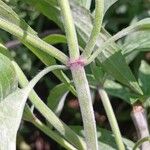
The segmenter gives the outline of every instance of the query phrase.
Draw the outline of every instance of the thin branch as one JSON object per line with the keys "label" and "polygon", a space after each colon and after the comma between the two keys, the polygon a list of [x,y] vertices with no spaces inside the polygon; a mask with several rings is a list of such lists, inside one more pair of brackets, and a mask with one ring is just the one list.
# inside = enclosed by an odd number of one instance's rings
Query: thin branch
{"label": "thin branch", "polygon": [[79,50],[78,42],[76,32],[74,23],[71,10],[70,8],[69,1],[67,0],[58,0],[58,4],[60,5],[61,11],[63,18],[63,22],[64,26],[67,39],[69,48],[70,59],[72,59],[72,61],[78,59],[80,55]]}
{"label": "thin branch", "polygon": [[[53,29],[55,30],[48,30],[44,31],[38,35],[40,36],[38,37],[42,38],[48,35],[53,34],[62,34],[61,30],[57,29]],[[11,48],[15,48],[23,44],[18,40],[12,40],[7,42],[6,42],[5,46],[8,48],[13,49]]]}
{"label": "thin branch", "polygon": [[100,96],[106,112],[109,122],[115,137],[116,143],[118,147],[119,150],[125,150],[125,147],[123,143],[120,131],[115,115],[112,107],[108,96],[106,92],[103,88],[99,88],[98,91]]}
{"label": "thin branch", "polygon": [[104,0],[96,0],[95,16],[93,28],[89,39],[86,46],[84,51],[82,55],[87,58],[90,57],[92,51],[96,43],[96,41],[102,26],[103,15],[104,9]]}

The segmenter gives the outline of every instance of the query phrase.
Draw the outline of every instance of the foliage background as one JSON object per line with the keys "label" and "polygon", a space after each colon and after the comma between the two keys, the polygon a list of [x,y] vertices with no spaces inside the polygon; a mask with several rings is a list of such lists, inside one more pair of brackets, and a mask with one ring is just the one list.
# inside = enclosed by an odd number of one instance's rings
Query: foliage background
{"label": "foliage background", "polygon": [[[103,25],[110,33],[114,34],[126,27],[136,18],[144,18],[150,15],[150,4],[149,0],[120,0],[112,6],[107,13],[104,19]],[[22,18],[24,18],[31,27],[38,32],[40,37],[43,37],[49,34],[58,33],[64,34],[63,33],[56,24],[49,20],[44,16],[37,11],[32,7],[20,0],[4,0],[8,5],[12,7],[15,12]],[[29,80],[44,66],[28,49],[19,43],[13,36],[8,33],[4,31],[0,30],[1,40],[7,47],[11,48],[11,53],[19,64],[25,73],[28,77]],[[42,133],[36,128],[30,124],[26,122],[22,122],[18,136],[18,149],[25,149],[48,150],[61,149],[57,144]],[[130,117],[131,107],[118,98],[114,97],[111,97],[112,104],[118,120],[121,131],[124,136],[129,138],[135,141],[137,138],[136,132]],[[81,118],[78,101],[70,93],[67,97],[63,111],[60,117],[63,121],[70,125],[81,125]],[[45,77],[41,82],[39,82],[35,89],[42,99],[46,102],[51,89],[60,82],[51,74]],[[94,105],[95,115],[98,126],[108,129],[110,129],[110,127],[104,110],[102,104],[99,100],[100,98],[96,92],[96,96]],[[130,65],[131,68],[134,73],[137,74],[137,69],[139,66],[139,62],[144,58],[149,64],[150,60],[150,53],[146,52],[141,52],[136,58]],[[66,50],[66,44],[59,44],[55,46],[64,50]],[[40,119],[44,121],[44,120],[37,111],[36,114]],[[91,12],[94,8],[94,0],[91,7]]]}

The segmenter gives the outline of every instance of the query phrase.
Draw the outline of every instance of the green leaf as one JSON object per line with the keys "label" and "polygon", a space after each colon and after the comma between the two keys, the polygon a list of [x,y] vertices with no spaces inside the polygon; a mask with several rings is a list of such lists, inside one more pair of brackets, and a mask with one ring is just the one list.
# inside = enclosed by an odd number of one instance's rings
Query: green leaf
{"label": "green leaf", "polygon": [[62,44],[64,43],[65,45],[67,42],[66,37],[64,35],[58,34],[51,34],[49,35],[44,38],[43,39],[43,40],[52,45],[57,44],[63,43]]}
{"label": "green leaf", "polygon": [[17,26],[19,26],[24,29],[25,29],[26,32],[29,32],[35,35],[38,34],[33,30],[32,29],[29,25],[26,24],[24,20],[20,19],[16,13],[12,10],[12,8],[7,5],[2,1],[0,0],[0,18],[2,18],[9,21],[10,22],[11,22]]}
{"label": "green leaf", "polygon": [[[25,42],[24,44],[40,59],[46,66],[54,65],[56,64],[56,60],[48,54],[45,52],[44,52],[30,44]],[[54,70],[53,72],[58,79],[66,84],[69,90],[75,95],[76,95],[76,92],[74,88],[70,83],[71,83],[70,79],[62,72],[64,71],[58,70]],[[50,36],[51,35],[47,36],[44,39],[44,41],[50,44],[52,43],[50,42],[54,43],[54,42],[52,38],[53,36]],[[59,41],[64,42],[65,38],[66,37],[60,36],[59,37],[60,37],[58,41],[55,41],[55,43]],[[54,36],[54,37],[58,37],[57,36]]]}
{"label": "green leaf", "polygon": [[122,52],[125,57],[126,57],[126,60],[129,64],[137,55],[137,54],[141,52],[142,51],[149,51],[150,47],[150,30],[146,30],[144,31],[140,31],[134,32],[134,33],[127,36],[124,43],[122,47],[123,51]]}
{"label": "green leaf", "polygon": [[[141,94],[142,93],[140,88],[133,75],[131,71],[127,65],[125,60],[120,51],[120,49],[115,43],[107,49],[109,50],[105,52],[104,50],[101,52],[99,56],[101,55],[106,61],[103,60],[103,63],[99,57],[99,59],[103,65],[104,69],[116,79],[122,83],[127,85],[131,87],[136,92]],[[89,11],[78,5],[77,5],[72,1],[71,3],[72,11],[74,19],[75,24],[79,35],[82,39],[78,41],[80,41],[84,42],[84,46],[86,42],[89,39],[92,28],[92,17]],[[103,29],[102,34],[99,36],[97,44],[96,49],[106,40],[111,36]],[[60,12],[56,14],[60,16]],[[118,60],[116,59],[119,55],[119,59]],[[124,72],[126,75],[128,76],[124,76]],[[141,21],[139,24],[140,27],[141,23]],[[121,63],[123,65],[120,65],[120,61]],[[51,16],[48,17],[51,19]],[[46,12],[47,14],[48,16],[48,12]],[[124,68],[125,70],[121,69]],[[43,9],[42,12],[44,11]],[[115,68],[115,72],[114,70]]]}
{"label": "green leaf", "polygon": [[24,120],[29,122],[33,124],[34,125],[44,133],[52,139],[63,147],[69,150],[78,150],[66,140],[62,137],[61,136],[61,135],[52,129],[51,129],[43,123],[35,116],[27,104],[24,110],[23,118]]}
{"label": "green leaf", "polygon": [[104,84],[104,88],[105,88],[108,94],[119,98],[123,100],[131,105],[132,105],[139,99],[138,95],[135,94],[130,90],[126,87],[125,87],[118,83],[114,81],[110,80],[106,80]]}
{"label": "green leaf", "polygon": [[60,11],[57,6],[56,1],[55,2],[52,0],[37,0],[39,1],[35,0],[25,0],[25,2],[31,5],[32,6],[33,6],[44,15],[48,18],[56,23],[59,27],[63,28],[62,25],[62,23],[60,17]]}
{"label": "green leaf", "polygon": [[[115,140],[113,135],[112,132],[109,131],[105,129],[99,128],[97,128],[98,139],[99,143],[99,148],[103,150],[115,150],[117,149],[117,145],[115,144]],[[134,143],[130,140],[125,138],[123,138],[123,140],[126,146],[126,150],[130,150],[134,147]],[[75,132],[82,136],[84,135],[84,132],[81,126],[70,126]]]}
{"label": "green leaf", "polygon": [[[59,51],[46,42],[45,42],[39,38],[38,37],[33,29],[28,26],[23,20],[19,19],[18,15],[8,6],[3,2],[0,0],[0,5],[1,9],[0,11],[2,12],[0,15],[0,27],[5,29],[7,31],[15,35],[20,39],[22,43],[28,47],[37,57],[39,57],[41,61],[45,63],[47,65],[51,65],[55,64],[55,60],[53,57],[52,58],[53,54],[57,57],[57,55],[61,59],[62,59],[64,55],[66,58],[66,64],[68,60],[68,59],[66,55]],[[60,71],[55,71],[55,75],[60,79],[67,84],[69,89],[75,94],[76,93],[73,86],[70,85],[70,80],[66,77],[64,73]],[[60,37],[59,35],[59,40],[63,38],[62,36]],[[52,56],[51,55],[51,50],[53,51],[52,54],[53,52]],[[44,39],[47,40],[49,40],[49,38]],[[57,54],[60,52],[61,54],[62,55]],[[56,39],[56,36],[55,37]],[[51,40],[52,42],[52,39]]]}
{"label": "green leaf", "polygon": [[92,73],[97,81],[97,85],[102,84],[102,86],[105,81],[105,75],[106,75],[102,67],[97,65],[96,63],[92,62],[90,65]]}
{"label": "green leaf", "polygon": [[99,61],[101,62],[102,66],[106,72],[112,76],[117,80],[125,85],[129,86],[132,90],[139,94],[142,94],[141,88],[139,86],[134,76],[129,68],[126,63],[125,59],[121,53],[121,51],[117,51],[112,54],[111,52],[110,54],[105,51],[103,52],[105,53],[101,53],[101,54],[98,58]]}
{"label": "green leaf", "polygon": [[12,58],[9,52],[5,46],[1,43],[0,44],[0,53],[4,55],[10,59],[11,61],[12,59]]}
{"label": "green leaf", "polygon": [[[68,57],[63,53],[56,48],[45,42],[38,37],[35,33],[23,20],[19,19],[19,18],[15,12],[8,6],[0,0],[1,13],[0,14],[0,28],[1,28],[14,35],[20,39],[23,43],[27,43],[30,44],[36,48],[40,49],[40,50],[45,52],[66,64],[68,60]],[[7,8],[9,9],[6,9]]]}
{"label": "green leaf", "polygon": [[[31,102],[35,107],[45,118],[55,129],[71,143],[77,147],[79,149],[84,149],[85,147],[85,142],[75,133],[64,123],[55,115],[52,110],[48,108],[46,104],[42,101],[34,90],[33,90],[29,96],[29,98]],[[14,64],[16,71],[19,77],[19,82],[22,87],[27,87],[25,86],[29,83],[26,77],[18,65],[14,62],[13,64]]]}
{"label": "green leaf", "polygon": [[139,70],[139,77],[138,75],[139,79],[139,83],[144,93],[144,95],[149,95],[150,97],[150,81],[149,83],[150,79],[150,65],[143,60],[142,62],[141,60],[141,64]]}
{"label": "green leaf", "polygon": [[90,9],[91,4],[92,0],[70,0],[70,3],[72,1],[77,3],[77,4],[86,8],[86,9]]}
{"label": "green leaf", "polygon": [[[11,94],[10,94],[0,102],[0,141],[0,149],[16,149],[16,137],[17,133],[21,120],[23,112],[24,107],[29,94],[35,85],[38,81],[40,79],[46,74],[51,71],[55,69],[63,69],[67,68],[64,66],[60,66],[56,65],[47,68],[42,71],[35,77],[32,80],[26,87],[22,89],[18,89]],[[5,59],[8,61],[8,58]],[[9,69],[11,69],[10,67]]]}
{"label": "green leaf", "polygon": [[104,3],[105,1],[104,6],[104,11],[106,14],[106,12],[114,3],[118,1],[119,0],[105,0]]}
{"label": "green leaf", "polygon": [[[102,65],[102,66],[106,72],[113,76],[115,79],[124,84],[131,87],[133,90],[140,94],[142,93],[142,92],[132,73],[130,69],[127,65],[125,60],[122,54],[121,53],[120,49],[115,43],[111,43],[113,44],[106,49],[102,51],[99,55],[97,59],[99,60]],[[92,29],[92,25],[91,16],[88,12],[87,10],[82,9],[78,6],[73,5],[75,6],[74,10],[76,10],[77,11],[73,11],[74,19],[76,20],[74,20],[78,30],[78,32],[82,38],[82,40],[86,43],[90,35],[90,33]],[[106,40],[111,36],[104,30],[103,30],[98,39],[97,46],[98,48],[104,41],[105,40]],[[84,29],[83,27],[84,25]]]}
{"label": "green leaf", "polygon": [[144,95],[143,99],[142,100],[144,101],[142,101],[145,107],[150,107],[150,82],[149,84],[150,76],[150,65],[146,62],[143,60],[142,62],[141,60],[141,65],[140,65],[138,77],[139,83],[143,91]]}
{"label": "green leaf", "polygon": [[17,75],[13,66],[11,62],[7,57],[0,53],[0,102],[7,96],[13,92],[18,86],[18,82]]}
{"label": "green leaf", "polygon": [[51,90],[47,100],[47,104],[50,109],[54,111],[52,112],[55,112],[56,115],[59,116],[63,108],[66,97],[68,93],[68,88],[65,84],[61,83],[63,84],[60,84],[56,86]]}

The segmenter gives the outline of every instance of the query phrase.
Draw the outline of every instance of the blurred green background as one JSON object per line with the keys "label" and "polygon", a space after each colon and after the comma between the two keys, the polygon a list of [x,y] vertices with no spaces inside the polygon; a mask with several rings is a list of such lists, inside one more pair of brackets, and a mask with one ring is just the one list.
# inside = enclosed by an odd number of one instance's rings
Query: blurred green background
{"label": "blurred green background", "polygon": [[[112,34],[114,34],[126,27],[136,18],[140,18],[141,19],[150,16],[150,0],[118,0],[109,10],[106,14],[104,19],[103,24],[108,31]],[[44,16],[23,1],[21,0],[3,0],[22,18],[38,33],[40,37],[55,33],[59,33],[63,34],[56,24],[50,21]],[[17,41],[15,37],[4,31],[0,30],[1,40],[11,51],[12,55],[21,67],[30,80],[35,74],[41,70],[44,66],[36,57],[34,54],[29,51],[26,47],[22,45]],[[62,149],[53,141],[36,128],[30,124],[26,122],[22,122],[18,136],[18,150],[28,150],[32,149],[39,150],[56,150]],[[115,97],[111,97],[112,102],[113,106],[115,112],[123,135],[133,140],[133,141],[137,139],[136,132],[130,117],[131,107],[127,104]],[[69,94],[65,103],[65,106],[62,113],[60,117],[63,121],[70,125],[78,125],[82,124],[78,101],[72,94]],[[50,91],[53,87],[59,83],[59,82],[52,73],[43,79],[39,82],[35,89],[41,98],[46,102]],[[108,129],[110,128],[106,115],[101,103],[98,101],[99,97],[96,92],[94,107],[97,124],[101,127]],[[150,62],[150,53],[144,52],[139,54],[136,59],[129,65],[136,74],[136,67],[139,61],[144,58],[148,62]],[[66,44],[54,45],[57,47],[66,50]],[[36,115],[42,120],[45,121],[39,113],[35,111]],[[94,8],[94,0],[91,6],[91,12]],[[129,125],[127,127],[125,123]]]}

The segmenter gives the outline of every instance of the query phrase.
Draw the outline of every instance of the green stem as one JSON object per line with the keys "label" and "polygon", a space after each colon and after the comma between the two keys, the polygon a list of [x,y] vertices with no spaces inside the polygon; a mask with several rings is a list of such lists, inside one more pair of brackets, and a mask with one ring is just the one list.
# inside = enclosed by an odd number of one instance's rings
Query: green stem
{"label": "green stem", "polygon": [[90,57],[92,51],[96,43],[97,38],[101,29],[103,17],[104,7],[104,0],[96,0],[95,16],[93,28],[90,36],[89,41],[88,41],[83,54],[82,55],[87,58]]}
{"label": "green stem", "polygon": [[107,116],[111,126],[112,130],[114,134],[117,145],[119,150],[125,150],[125,147],[123,143],[119,127],[114,113],[112,106],[111,106],[109,98],[106,92],[103,88],[99,88],[98,91],[100,96],[106,112]]}
{"label": "green stem", "polygon": [[56,48],[47,43],[42,40],[36,35],[30,33],[22,29],[18,26],[2,18],[0,18],[0,28],[1,28],[14,35],[24,42],[28,42],[29,43],[36,48],[38,48],[43,51],[49,54],[54,57],[60,61],[64,64],[67,64],[68,60],[68,57],[62,52]]}
{"label": "green stem", "polygon": [[65,30],[68,43],[69,49],[70,58],[73,60],[74,60],[78,59],[80,54],[79,52],[79,48],[77,38],[76,32],[73,20],[71,13],[72,13],[70,9],[69,1],[67,0],[58,0],[59,6],[60,4],[61,11],[63,18],[63,22]]}
{"label": "green stem", "polygon": [[29,122],[33,124],[34,125],[44,133],[58,143],[63,147],[69,150],[77,150],[76,148],[63,138],[57,133],[48,127],[44,124],[36,117],[35,116],[31,111],[29,107],[27,106],[26,105],[24,112],[23,120],[24,118],[24,120]]}
{"label": "green stem", "polygon": [[140,139],[135,145],[133,148],[133,150],[135,150],[145,142],[148,141],[150,142],[150,137],[147,137]]}
{"label": "green stem", "polygon": [[[39,97],[35,92],[34,90],[30,93],[29,97],[30,101],[34,104],[35,108],[46,118],[49,123],[53,125],[55,129],[59,131],[61,135],[65,137],[69,142],[77,148],[77,149],[82,150],[85,148],[85,144],[83,140],[72,130],[56,116],[45,104]],[[25,87],[29,83],[26,77],[20,68],[17,63],[13,62],[14,66],[18,75],[20,85],[23,87]]]}
{"label": "green stem", "polygon": [[83,61],[80,57],[77,39],[75,28],[73,21],[69,4],[69,1],[67,0],[58,0],[61,10],[64,21],[64,26],[66,31],[67,39],[69,45],[70,61],[68,64],[70,67],[77,92],[78,97],[80,105],[81,112],[84,126],[85,136],[85,137],[87,148],[85,149],[90,150],[98,150],[97,134],[96,130],[96,126],[93,108],[92,103],[89,86],[87,80],[85,73],[84,67],[82,66],[84,62]]}
{"label": "green stem", "polygon": [[142,30],[149,29],[150,27],[150,19],[144,19],[142,20],[137,23],[122,30],[110,38],[105,42],[92,54],[88,60],[87,59],[86,65],[91,63],[101,52],[103,50],[110,46],[112,43],[125,36],[134,32],[139,31],[137,30]]}
{"label": "green stem", "polygon": [[92,103],[91,94],[90,96],[90,91],[86,76],[85,72],[84,67],[80,66],[73,66],[75,67],[71,67],[72,74],[74,83],[76,88],[79,101],[81,111],[84,127],[85,134],[85,138],[87,146],[87,150],[98,150],[97,134],[96,127],[95,119],[94,114]]}
{"label": "green stem", "polygon": [[67,69],[67,67],[63,65],[54,65],[50,66],[44,69],[33,78],[25,88],[27,93],[28,91],[30,94],[30,92],[41,78],[45,75],[51,71],[59,69]]}

